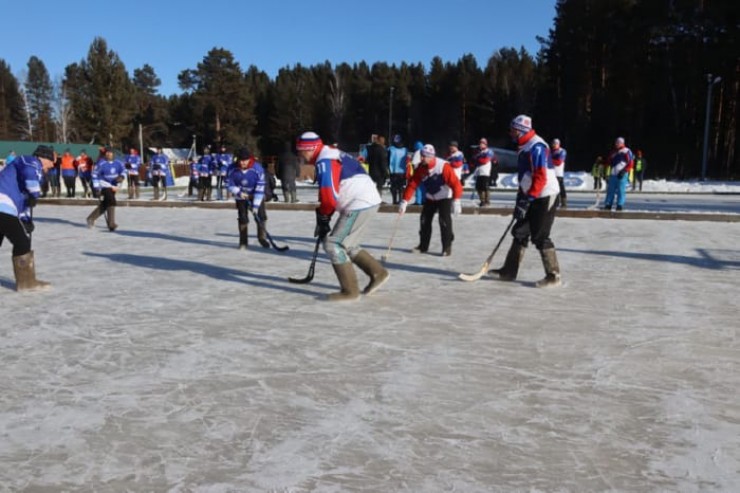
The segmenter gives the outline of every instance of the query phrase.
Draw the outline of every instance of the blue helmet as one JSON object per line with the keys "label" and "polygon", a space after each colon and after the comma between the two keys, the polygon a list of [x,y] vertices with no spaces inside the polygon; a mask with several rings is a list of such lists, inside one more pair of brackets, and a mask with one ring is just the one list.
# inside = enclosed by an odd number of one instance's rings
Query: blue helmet
{"label": "blue helmet", "polygon": [[419,141],[416,141],[414,145],[414,150],[416,151],[421,150],[424,146],[423,142]]}

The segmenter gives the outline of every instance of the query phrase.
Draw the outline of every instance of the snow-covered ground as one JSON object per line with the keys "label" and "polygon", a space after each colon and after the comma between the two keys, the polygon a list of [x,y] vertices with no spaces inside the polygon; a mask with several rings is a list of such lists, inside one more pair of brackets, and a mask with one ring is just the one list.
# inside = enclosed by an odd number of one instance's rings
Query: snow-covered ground
{"label": "snow-covered ground", "polygon": [[[457,279],[458,272],[476,272],[509,223],[508,216],[464,215],[455,219],[453,256],[441,257],[436,223],[430,256],[410,253],[418,240],[418,215],[408,213],[400,223],[388,261],[391,279],[376,295],[346,304],[327,303],[322,296],[337,289],[337,280],[322,253],[312,284],[290,284],[286,277],[306,275],[314,245],[312,211],[271,210],[268,226],[277,243],[291,246],[286,254],[257,247],[251,224],[249,251],[239,251],[234,209],[119,207],[119,232],[106,233],[101,219],[92,231],[83,222],[91,207],[43,205],[36,208],[34,241],[38,276],[54,285],[47,293],[15,293],[8,244],[0,268],[0,364],[4,375],[0,397],[0,492],[362,492],[625,491],[740,492],[740,352],[737,315],[740,262],[739,223],[557,218],[553,233],[566,285],[549,291],[531,287],[544,273],[536,250],[528,250],[518,282],[504,283],[485,278],[469,284]],[[397,216],[379,213],[367,233],[364,246],[378,258],[386,252]],[[492,262],[501,263],[508,241]]]}

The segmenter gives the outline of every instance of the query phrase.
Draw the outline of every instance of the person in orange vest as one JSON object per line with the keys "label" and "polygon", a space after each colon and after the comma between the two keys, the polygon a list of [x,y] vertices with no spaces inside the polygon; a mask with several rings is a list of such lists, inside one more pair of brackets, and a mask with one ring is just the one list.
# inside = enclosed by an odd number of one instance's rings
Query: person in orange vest
{"label": "person in orange vest", "polygon": [[77,170],[75,166],[75,158],[71,153],[70,149],[66,149],[61,158],[61,175],[65,186],[67,198],[75,198],[75,186],[77,174]]}

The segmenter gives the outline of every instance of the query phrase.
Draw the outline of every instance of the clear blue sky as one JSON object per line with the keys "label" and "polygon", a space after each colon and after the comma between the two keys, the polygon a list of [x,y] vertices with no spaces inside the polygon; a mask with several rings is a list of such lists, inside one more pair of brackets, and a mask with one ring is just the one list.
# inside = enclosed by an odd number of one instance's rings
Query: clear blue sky
{"label": "clear blue sky", "polygon": [[160,94],[180,93],[176,76],[184,69],[195,68],[211,48],[221,47],[231,51],[243,70],[253,64],[274,78],[280,68],[300,64],[308,66],[329,60],[332,64],[357,62],[422,63],[427,67],[435,55],[452,62],[469,53],[475,56],[479,65],[484,66],[491,54],[504,47],[525,48],[534,56],[540,48],[535,36],[547,37],[555,15],[555,0],[463,0],[451,1],[429,0],[377,0],[370,2],[347,0],[306,1],[280,0],[241,1],[207,0],[98,2],[77,0],[29,0],[4,3],[2,10],[3,26],[0,41],[0,54],[16,76],[25,70],[29,57],[35,55],[43,61],[53,79],[63,76],[64,66],[84,59],[94,37],[101,36],[119,56],[130,73],[148,62],[161,79]]}

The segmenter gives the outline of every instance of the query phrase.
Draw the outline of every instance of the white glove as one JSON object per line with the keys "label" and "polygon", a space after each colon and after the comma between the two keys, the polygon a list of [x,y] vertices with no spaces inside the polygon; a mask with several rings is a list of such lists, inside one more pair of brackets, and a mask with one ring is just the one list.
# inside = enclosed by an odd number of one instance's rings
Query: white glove
{"label": "white glove", "polygon": [[456,217],[460,215],[462,211],[462,207],[460,199],[455,199],[453,202],[453,213]]}
{"label": "white glove", "polygon": [[399,207],[398,212],[402,217],[406,211],[407,205],[408,205],[407,201],[403,200],[399,203]]}

